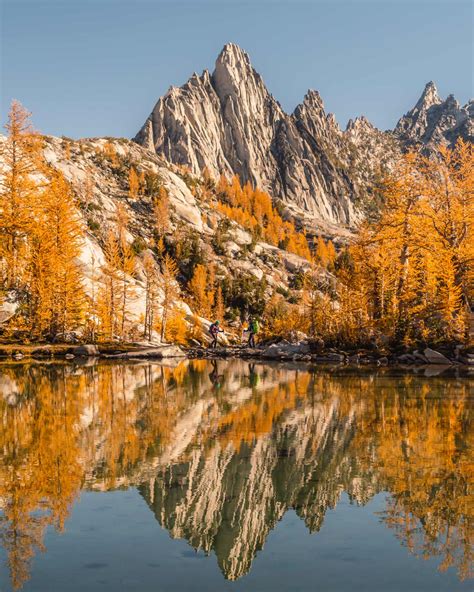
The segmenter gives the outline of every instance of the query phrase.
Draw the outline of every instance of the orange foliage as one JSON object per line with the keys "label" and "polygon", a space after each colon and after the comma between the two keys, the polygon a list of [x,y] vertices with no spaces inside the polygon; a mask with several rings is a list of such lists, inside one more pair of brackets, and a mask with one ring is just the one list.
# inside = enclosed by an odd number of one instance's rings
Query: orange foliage
{"label": "orange foliage", "polygon": [[230,182],[221,176],[217,188],[220,199],[216,208],[227,217],[235,221],[253,234],[272,245],[279,246],[287,251],[311,260],[311,254],[305,234],[297,231],[293,223],[289,221],[284,221],[273,206],[271,197],[265,192],[258,188],[254,189],[249,182],[242,188],[238,177],[234,176]]}

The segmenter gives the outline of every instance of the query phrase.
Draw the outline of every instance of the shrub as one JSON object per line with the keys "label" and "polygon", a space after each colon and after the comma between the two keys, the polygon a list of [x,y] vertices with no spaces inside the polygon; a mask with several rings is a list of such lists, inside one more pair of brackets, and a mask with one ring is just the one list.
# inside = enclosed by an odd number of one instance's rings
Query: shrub
{"label": "shrub", "polygon": [[146,241],[142,238],[140,237],[136,237],[133,241],[131,247],[132,250],[135,255],[140,255],[147,247]]}
{"label": "shrub", "polygon": [[235,278],[228,277],[223,280],[223,294],[225,305],[233,309],[237,309],[242,319],[248,315],[261,315],[265,307],[267,281],[263,278],[259,280],[249,273],[243,272],[239,272]]}
{"label": "shrub", "polygon": [[100,224],[94,220],[90,218],[87,219],[87,224],[90,230],[93,231],[98,231],[100,228]]}

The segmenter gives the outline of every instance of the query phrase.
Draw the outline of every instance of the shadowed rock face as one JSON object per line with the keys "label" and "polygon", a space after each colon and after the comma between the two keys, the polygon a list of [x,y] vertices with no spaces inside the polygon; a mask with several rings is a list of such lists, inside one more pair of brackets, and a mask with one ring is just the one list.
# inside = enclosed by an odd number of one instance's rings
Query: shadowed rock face
{"label": "shadowed rock face", "polygon": [[443,102],[438,96],[434,83],[429,83],[416,106],[401,118],[394,132],[383,132],[375,128],[363,117],[350,121],[346,130],[341,130],[332,114],[326,114],[319,92],[310,90],[291,115],[284,112],[278,102],[268,91],[260,75],[253,69],[248,55],[235,44],[227,44],[217,59],[214,72],[204,71],[200,77],[196,73],[181,88],[171,87],[165,96],[159,99],[148,119],[134,140],[164,157],[171,162],[189,167],[196,175],[206,167],[213,176],[237,174],[243,183],[249,182],[269,192],[273,197],[282,199],[292,213],[307,212],[317,220],[340,224],[355,224],[363,217],[365,203],[376,178],[391,168],[403,149],[414,144],[433,146],[439,143],[453,144],[459,136],[473,141],[473,102],[461,108],[452,95]]}

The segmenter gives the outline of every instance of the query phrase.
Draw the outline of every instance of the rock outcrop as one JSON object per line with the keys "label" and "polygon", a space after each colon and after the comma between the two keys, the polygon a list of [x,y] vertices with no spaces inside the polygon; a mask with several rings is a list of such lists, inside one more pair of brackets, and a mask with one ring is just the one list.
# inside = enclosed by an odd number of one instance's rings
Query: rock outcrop
{"label": "rock outcrop", "polygon": [[411,146],[419,144],[423,145],[428,152],[438,145],[453,145],[459,137],[470,142],[474,141],[474,100],[469,101],[465,106],[461,106],[451,93],[444,101],[439,97],[437,88],[431,80],[426,86],[420,98],[413,109],[412,109],[399,120],[394,132],[406,145]]}

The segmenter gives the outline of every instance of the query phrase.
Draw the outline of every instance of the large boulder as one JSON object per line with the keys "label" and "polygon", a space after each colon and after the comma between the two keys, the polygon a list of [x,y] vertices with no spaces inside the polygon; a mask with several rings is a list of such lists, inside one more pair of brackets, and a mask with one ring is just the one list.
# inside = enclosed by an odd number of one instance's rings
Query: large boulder
{"label": "large boulder", "polygon": [[262,357],[269,359],[291,359],[295,356],[306,355],[310,353],[310,347],[307,341],[303,341],[293,344],[283,340],[282,342],[276,343],[269,346],[262,352]]}
{"label": "large boulder", "polygon": [[97,345],[91,344],[83,344],[73,348],[70,352],[75,356],[82,357],[91,356],[95,356],[99,355],[99,350]]}
{"label": "large boulder", "polygon": [[423,353],[428,363],[432,364],[449,365],[453,363],[445,356],[439,352],[430,348],[426,348]]}
{"label": "large boulder", "polygon": [[160,169],[160,175],[169,193],[169,198],[172,205],[179,218],[183,220],[200,232],[204,230],[200,210],[197,205],[196,200],[184,181],[175,174],[164,167]]}
{"label": "large boulder", "polygon": [[142,349],[137,349],[115,354],[107,355],[108,358],[129,359],[153,359],[176,358],[182,358],[187,357],[185,353],[180,347],[172,345],[162,345],[155,347],[146,347]]}

